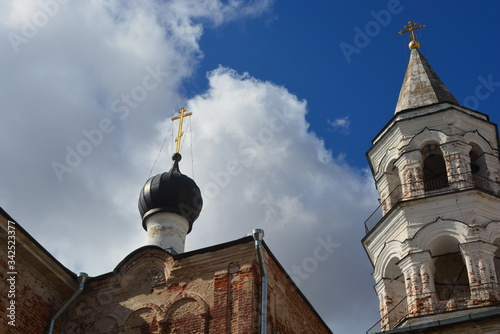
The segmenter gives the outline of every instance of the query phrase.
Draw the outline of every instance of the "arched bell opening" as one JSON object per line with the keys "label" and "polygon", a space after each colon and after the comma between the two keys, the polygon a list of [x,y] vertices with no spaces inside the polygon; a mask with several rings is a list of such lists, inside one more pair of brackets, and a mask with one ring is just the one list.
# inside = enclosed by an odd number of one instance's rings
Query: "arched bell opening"
{"label": "arched bell opening", "polygon": [[423,167],[424,189],[426,191],[431,191],[440,189],[445,188],[449,186],[447,174],[445,161],[443,157],[443,154],[438,144],[428,144],[421,149],[421,152],[423,160]]}
{"label": "arched bell opening", "polygon": [[488,178],[488,174],[485,154],[477,144],[471,143],[472,148],[470,152],[469,152],[471,173],[475,186],[482,189],[488,190],[492,190],[491,182]]}
{"label": "arched bell opening", "polygon": [[448,236],[444,236],[433,241],[430,247],[435,270],[434,275],[434,283],[436,291],[436,299],[439,301],[452,301],[458,303],[466,299],[470,298],[470,289],[467,269],[461,252],[459,247],[459,243],[455,238]]}
{"label": "arched bell opening", "polygon": [[391,285],[391,296],[394,301],[397,302],[403,299],[406,294],[404,278],[402,271],[398,265],[399,259],[395,257],[391,259],[387,266],[384,274],[384,278],[388,279]]}
{"label": "arched bell opening", "polygon": [[383,284],[383,289],[379,293],[382,321],[381,328],[385,330],[392,329],[404,319],[408,314],[407,310],[405,280],[401,268],[396,264],[400,261],[398,257],[393,257],[388,263],[384,271]]}
{"label": "arched bell opening", "polygon": [[473,174],[478,175],[486,176],[486,169],[487,171],[485,157],[484,153],[481,149],[477,144],[471,143],[472,148],[469,154],[471,171]]}
{"label": "arched bell opening", "polygon": [[388,193],[384,194],[386,198],[383,198],[384,204],[383,206],[385,211],[390,210],[401,198],[401,192],[402,194],[401,186],[401,182],[399,174],[399,168],[394,164],[394,160],[390,163],[389,163],[385,174],[387,182],[388,188]]}

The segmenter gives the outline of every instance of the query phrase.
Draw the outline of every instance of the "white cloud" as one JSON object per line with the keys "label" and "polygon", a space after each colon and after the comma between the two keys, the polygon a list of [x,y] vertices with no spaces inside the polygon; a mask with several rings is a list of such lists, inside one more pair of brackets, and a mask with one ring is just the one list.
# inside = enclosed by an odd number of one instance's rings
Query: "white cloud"
{"label": "white cloud", "polygon": [[[182,1],[157,2],[153,1],[131,2],[112,1],[66,2],[54,0],[43,2],[52,4],[49,10],[37,1],[26,2],[22,7],[14,1],[2,3],[2,17],[9,18],[0,28],[0,35],[17,34],[23,41],[14,48],[11,40],[4,38],[0,44],[1,76],[5,78],[0,88],[0,100],[3,116],[0,125],[0,150],[2,162],[0,199],[3,207],[16,218],[51,251],[62,256],[58,258],[73,270],[85,269],[94,275],[111,270],[125,254],[141,245],[143,240],[137,207],[137,196],[148,175],[152,162],[150,153],[157,150],[155,123],[182,104],[183,98],[178,93],[181,82],[192,74],[202,56],[198,43],[203,31],[201,20],[218,24],[247,15],[254,15],[265,8],[269,1],[255,2],[255,10],[238,15],[239,6],[215,1],[206,1],[198,6]],[[54,171],[54,162],[67,166],[58,177]],[[44,15],[49,19],[43,24],[35,19]],[[89,239],[95,244],[87,248]],[[25,34],[33,27],[32,34]]]}
{"label": "white cloud", "polygon": [[[184,150],[181,170],[191,176],[191,164],[195,169],[195,178],[203,193],[205,204],[200,216],[187,240],[187,249],[193,249],[237,238],[257,228],[263,228],[266,233],[266,241],[291,276],[299,280],[302,288],[310,297],[314,296],[314,304],[325,317],[337,313],[347,317],[355,302],[347,305],[344,301],[372,293],[372,282],[360,241],[363,236],[362,222],[376,206],[376,197],[369,172],[354,170],[343,162],[333,159],[320,138],[310,131],[306,121],[307,105],[282,87],[221,67],[208,74],[209,87],[206,93],[189,100],[186,107],[193,113],[192,120],[194,158],[188,148]],[[317,263],[317,268],[311,268],[314,251],[318,244],[318,239],[327,237],[338,246],[327,260]],[[345,289],[354,278],[361,285],[353,289]],[[329,287],[326,295],[320,292],[325,287]],[[189,135],[185,147],[191,147]]]}
{"label": "white cloud", "polygon": [[346,116],[345,117],[339,118],[333,121],[328,119],[327,121],[334,131],[339,130],[344,134],[346,134],[346,135],[350,133],[350,123],[349,118],[350,117]]}
{"label": "white cloud", "polygon": [[[145,238],[137,208],[137,199],[161,144],[169,127],[171,112],[185,106],[194,114],[191,118],[192,137],[186,133],[181,171],[194,177],[203,192],[205,205],[187,240],[188,250],[239,238],[258,226],[266,231],[266,242],[292,276],[294,268],[305,270],[306,280],[301,276],[301,287],[327,321],[360,315],[351,312],[367,293],[374,298],[367,260],[359,241],[363,235],[362,224],[367,212],[375,206],[375,191],[367,171],[359,171],[332,157],[321,139],[311,132],[305,118],[308,104],[281,87],[221,66],[208,74],[209,84],[206,93],[186,101],[178,92],[183,81],[194,73],[203,54],[198,43],[205,25],[218,25],[247,16],[260,15],[272,2],[214,1],[125,2],[95,1],[60,3],[57,12],[29,38],[23,36],[23,26],[40,8],[38,2],[30,2],[30,7],[19,9],[14,1],[0,5],[9,23],[0,27],[0,35],[14,33],[28,40],[18,45],[17,53],[7,37],[0,45],[0,72],[4,80],[0,87],[2,118],[0,125],[1,183],[0,204],[61,262],[72,270],[96,275],[111,271],[128,253],[143,245]],[[328,237],[339,247],[313,271],[307,265],[319,243],[318,238]],[[155,168],[156,173],[169,169],[171,164],[168,144]],[[54,161],[67,165],[72,172],[64,172],[61,183],[53,170]],[[68,166],[69,149],[77,152],[80,147],[80,162]],[[91,142],[88,133],[93,133],[95,142],[85,151],[83,142]],[[107,125],[108,133],[103,131],[103,119]]]}

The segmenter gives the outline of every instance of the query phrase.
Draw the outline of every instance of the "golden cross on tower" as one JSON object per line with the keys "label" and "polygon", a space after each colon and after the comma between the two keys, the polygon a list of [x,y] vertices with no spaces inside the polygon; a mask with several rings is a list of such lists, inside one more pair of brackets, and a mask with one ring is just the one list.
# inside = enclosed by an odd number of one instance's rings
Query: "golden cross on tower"
{"label": "golden cross on tower", "polygon": [[409,21],[407,25],[403,26],[404,30],[399,31],[399,34],[402,34],[406,32],[410,32],[410,36],[411,40],[409,44],[409,48],[412,49],[419,48],[420,45],[418,41],[416,41],[416,36],[415,38],[414,30],[421,29],[425,27],[425,25],[420,25],[417,23],[410,21]]}
{"label": "golden cross on tower", "polygon": [[179,110],[179,116],[176,116],[170,119],[173,121],[178,119],[180,120],[179,122],[178,135],[175,140],[176,143],[177,141],[176,152],[177,153],[179,153],[180,149],[181,137],[183,136],[184,132],[182,131],[183,119],[185,117],[192,115],[192,113],[191,112],[187,113],[185,113],[186,109],[184,108],[183,108]]}

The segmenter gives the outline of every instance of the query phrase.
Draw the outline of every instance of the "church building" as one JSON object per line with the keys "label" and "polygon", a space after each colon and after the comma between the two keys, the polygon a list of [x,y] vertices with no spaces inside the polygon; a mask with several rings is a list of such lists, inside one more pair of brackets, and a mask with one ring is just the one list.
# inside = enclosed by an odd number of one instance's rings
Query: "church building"
{"label": "church building", "polygon": [[500,170],[497,125],[489,121],[488,115],[461,106],[431,67],[419,50],[413,31],[422,27],[410,21],[404,32],[411,32],[410,58],[393,117],[374,139],[367,155],[380,197],[381,219],[373,226],[367,226],[367,233],[362,243],[374,267],[375,290],[379,298],[381,321],[371,328],[367,333],[448,333],[459,334],[500,333]]}
{"label": "church building", "polygon": [[[498,128],[486,114],[461,106],[431,67],[419,50],[413,31],[422,27],[410,22],[403,32],[411,32],[410,57],[394,115],[375,137],[367,156],[379,195],[381,218],[374,224],[368,223],[362,243],[374,268],[375,291],[379,299],[380,320],[366,333],[448,333],[459,334],[500,333],[500,169]],[[256,229],[245,237],[185,253],[185,242],[203,208],[201,192],[194,180],[181,173],[180,143],[182,136],[182,119],[190,114],[181,109],[179,116],[179,132],[171,170],[149,178],[139,192],[139,222],[145,230],[145,245],[129,254],[111,271],[95,277],[74,273],[65,267],[29,234],[13,217],[0,207],[0,239],[15,247],[15,253],[2,251],[0,258],[0,306],[5,313],[0,322],[0,333],[27,334],[58,334],[263,333],[333,333],[287,274],[264,241],[264,230]]]}
{"label": "church building", "polygon": [[246,237],[194,251],[184,252],[185,239],[201,211],[203,203],[200,190],[193,180],[180,172],[180,141],[182,134],[182,118],[189,115],[182,108],[179,116],[173,118],[180,120],[177,148],[170,171],[154,176],[147,180],[139,195],[139,210],[147,237],[146,245],[134,251],[119,263],[113,271],[96,277],[89,277],[84,272],[77,275],[66,268],[25,231],[6,211],[0,209],[0,238],[13,244],[16,252],[0,258],[0,290],[9,294],[1,298],[0,307],[7,312],[0,323],[0,333],[39,334],[94,334],[227,333],[332,333],[328,327],[288,275],[263,240],[265,231],[256,229]]}

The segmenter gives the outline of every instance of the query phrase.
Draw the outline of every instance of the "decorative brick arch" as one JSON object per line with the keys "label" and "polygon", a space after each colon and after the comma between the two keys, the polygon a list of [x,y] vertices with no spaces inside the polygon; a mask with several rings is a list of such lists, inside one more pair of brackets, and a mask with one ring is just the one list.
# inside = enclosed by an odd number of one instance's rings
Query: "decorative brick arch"
{"label": "decorative brick arch", "polygon": [[137,305],[132,308],[133,311],[129,314],[125,321],[123,325],[124,331],[125,333],[136,334],[157,334],[161,333],[160,324],[163,320],[161,316],[162,314],[161,309],[158,305],[150,303],[145,303],[143,304]]}
{"label": "decorative brick arch", "polygon": [[132,286],[137,285],[139,277],[146,282],[140,284],[142,288],[153,288],[158,287],[164,283],[168,277],[173,265],[173,260],[172,255],[156,246],[146,246],[137,250],[130,254],[115,268],[114,272],[117,273],[119,278],[121,287],[126,291],[131,290],[137,290],[137,287]]}
{"label": "decorative brick arch", "polygon": [[210,317],[209,310],[209,306],[200,295],[192,292],[182,292],[172,299],[171,299],[166,307],[165,319],[162,324],[162,332],[169,333],[208,333]]}
{"label": "decorative brick arch", "polygon": [[208,304],[201,295],[192,291],[182,291],[184,292],[180,292],[168,301],[169,302],[165,305],[165,309],[167,313],[168,314],[173,305],[179,301],[186,298],[190,298],[203,305],[204,311],[207,312],[209,311],[209,306]]}
{"label": "decorative brick arch", "polygon": [[152,303],[144,303],[140,304],[136,304],[131,306],[130,308],[131,312],[125,317],[125,323],[131,315],[135,312],[145,308],[153,310],[160,318],[160,319],[164,319],[161,317],[164,312],[164,308],[163,308],[159,305]]}
{"label": "decorative brick arch", "polygon": [[115,272],[120,285],[125,293],[130,298],[143,294],[150,294],[156,289],[161,289],[166,286],[167,280],[173,265],[173,258],[169,253],[155,246],[145,246],[133,252],[115,268]]}

